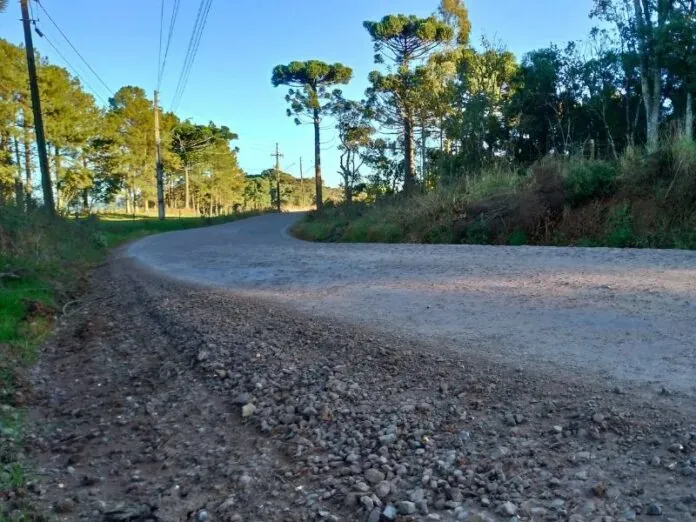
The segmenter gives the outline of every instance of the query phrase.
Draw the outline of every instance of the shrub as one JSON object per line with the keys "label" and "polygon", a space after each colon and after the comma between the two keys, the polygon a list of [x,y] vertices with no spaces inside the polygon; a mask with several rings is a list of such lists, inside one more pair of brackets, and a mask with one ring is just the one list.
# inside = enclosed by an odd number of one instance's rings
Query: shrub
{"label": "shrub", "polygon": [[624,248],[636,246],[637,243],[634,230],[630,204],[624,203],[614,209],[608,219],[606,232],[604,240],[605,245],[609,247]]}
{"label": "shrub", "polygon": [[521,178],[516,171],[512,169],[498,168],[484,170],[480,174],[466,177],[464,182],[466,195],[469,202],[478,201],[502,193],[515,193],[521,188]]}
{"label": "shrub", "polygon": [[669,203],[675,211],[687,211],[692,209],[693,205],[696,201],[696,143],[690,140],[681,139],[674,142],[670,148],[670,180],[664,196],[665,202]]}
{"label": "shrub", "polygon": [[615,164],[605,161],[581,161],[571,163],[564,181],[564,188],[567,202],[573,206],[576,206],[592,199],[608,197],[614,192],[615,184],[618,172]]}
{"label": "shrub", "polygon": [[517,230],[512,233],[508,239],[508,244],[512,246],[519,246],[528,244],[528,239],[526,233],[520,230]]}

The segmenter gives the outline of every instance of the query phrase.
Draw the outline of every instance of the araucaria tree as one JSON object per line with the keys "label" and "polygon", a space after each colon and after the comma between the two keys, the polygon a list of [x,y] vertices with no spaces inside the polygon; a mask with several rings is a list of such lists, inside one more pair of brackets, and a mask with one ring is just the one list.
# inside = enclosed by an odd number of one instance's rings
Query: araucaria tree
{"label": "araucaria tree", "polygon": [[287,65],[279,65],[274,68],[272,76],[272,84],[276,87],[280,85],[290,86],[286,99],[290,106],[287,111],[288,116],[294,116],[297,124],[303,123],[303,117],[311,119],[314,126],[315,148],[315,167],[316,201],[317,209],[321,209],[323,204],[322,193],[320,127],[322,115],[326,107],[341,96],[340,90],[331,88],[338,85],[347,84],[352,77],[352,69],[340,63],[330,64],[315,60],[310,60],[305,62],[295,61]]}
{"label": "araucaria tree", "polygon": [[405,159],[405,168],[404,191],[411,191],[415,185],[414,130],[418,98],[415,66],[423,61],[440,46],[453,40],[455,30],[451,25],[435,17],[421,18],[399,14],[386,16],[379,22],[367,21],[363,24],[374,42],[375,56],[375,63],[381,64],[388,60],[397,66],[396,72],[384,74],[374,70],[370,75],[371,87],[367,90],[367,95],[378,119],[384,126],[398,129],[401,135]]}

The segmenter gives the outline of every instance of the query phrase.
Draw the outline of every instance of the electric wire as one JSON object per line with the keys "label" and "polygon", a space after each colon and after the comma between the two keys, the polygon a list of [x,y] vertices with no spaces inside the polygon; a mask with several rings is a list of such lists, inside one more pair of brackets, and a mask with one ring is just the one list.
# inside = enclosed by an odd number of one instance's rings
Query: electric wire
{"label": "electric wire", "polygon": [[183,97],[184,92],[189,79],[193,64],[198,51],[203,31],[206,23],[212,0],[208,0],[203,9],[203,11],[200,19],[199,28],[196,34],[192,52],[190,54],[188,63],[185,67],[185,71],[183,77],[181,87],[175,104],[177,108]]}
{"label": "electric wire", "polygon": [[36,33],[47,42],[72,71],[75,76],[101,101],[104,105],[108,105],[107,101],[82,77],[75,67],[71,63],[64,55],[48,37],[44,32]]}
{"label": "electric wire", "polygon": [[58,25],[45,8],[40,0],[36,0],[36,2],[52,24],[53,24],[58,31],[77,55],[97,79],[107,90],[110,94],[114,95],[114,92],[104,81],[94,69],[86,60],[73,44],[64,32]]}
{"label": "electric wire", "polygon": [[161,74],[162,52],[163,32],[164,16],[164,5],[165,1],[161,0],[160,17],[159,42],[158,56],[157,67],[157,85],[159,89],[161,78]]}
{"label": "electric wire", "polygon": [[170,18],[170,21],[163,59],[162,59],[158,76],[158,82],[157,89],[159,90],[164,73],[165,72],[168,55],[174,32],[176,22],[178,15],[180,4],[180,0],[174,0],[172,8],[172,14]]}
{"label": "electric wire", "polygon": [[212,3],[212,0],[201,0],[189,43],[186,55],[173,100],[172,101],[171,111],[173,112],[177,109],[185,91],[198,50],[205,27]]}

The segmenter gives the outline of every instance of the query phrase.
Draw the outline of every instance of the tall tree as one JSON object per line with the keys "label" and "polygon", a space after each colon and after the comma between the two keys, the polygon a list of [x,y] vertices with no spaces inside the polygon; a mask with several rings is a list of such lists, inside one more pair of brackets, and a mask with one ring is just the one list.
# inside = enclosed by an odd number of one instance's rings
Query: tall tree
{"label": "tall tree", "polygon": [[398,128],[401,134],[405,159],[405,170],[404,189],[408,192],[415,188],[416,178],[414,147],[414,131],[417,99],[416,78],[413,66],[425,59],[440,46],[451,41],[455,33],[453,27],[444,21],[433,16],[426,18],[399,14],[386,16],[380,21],[367,21],[363,24],[373,40],[375,53],[375,63],[381,64],[388,60],[396,65],[398,72],[383,74],[377,71],[372,72],[369,77],[371,85],[367,92],[368,98],[377,115],[385,126]]}
{"label": "tall tree", "polygon": [[[217,127],[212,121],[207,125],[200,125],[194,124],[187,120],[177,125],[172,131],[171,149],[179,157],[184,173],[184,207],[189,210],[191,203],[191,179],[192,169],[197,166],[202,166],[201,172],[207,168],[211,160],[211,155],[232,154],[228,146],[228,142],[237,138],[236,134],[232,133],[228,127]],[[218,145],[225,148],[215,150]]]}
{"label": "tall tree", "polygon": [[56,207],[59,211],[64,206],[69,205],[77,195],[91,186],[91,175],[84,165],[85,154],[90,138],[96,137],[101,123],[101,115],[95,104],[94,98],[83,90],[79,80],[70,76],[65,69],[52,65],[42,65],[39,69],[39,79],[43,100],[42,108],[44,115],[46,138],[53,153],[53,169],[55,180]]}
{"label": "tall tree", "polygon": [[155,193],[154,158],[154,124],[152,116],[153,107],[152,101],[148,99],[144,90],[139,87],[127,86],[119,89],[109,101],[110,109],[107,116],[112,126],[117,144],[122,152],[122,160],[127,176],[124,184],[126,191],[126,206],[128,212],[134,211],[140,204],[145,210]]}
{"label": "tall tree", "polygon": [[323,110],[341,95],[340,90],[330,88],[340,85],[349,83],[352,77],[352,69],[342,64],[338,63],[332,65],[316,60],[304,61],[306,62],[294,61],[287,65],[279,65],[274,68],[272,76],[272,83],[276,88],[280,85],[290,86],[286,99],[290,106],[287,111],[289,117],[295,116],[295,120],[298,125],[302,123],[302,117],[309,117],[314,125],[316,205],[319,210],[323,205],[321,165],[321,142],[320,127]]}
{"label": "tall tree", "polygon": [[592,14],[615,24],[623,40],[632,41],[638,57],[642,97],[646,114],[647,147],[650,152],[656,150],[659,144],[659,131],[660,117],[663,106],[663,69],[665,65],[665,26],[674,7],[675,0],[595,0],[595,6]]}
{"label": "tall tree", "polygon": [[365,161],[365,149],[372,143],[372,136],[375,131],[370,122],[368,112],[364,104],[356,101],[341,99],[332,107],[332,112],[337,121],[338,137],[340,141],[339,150],[341,154],[339,159],[340,167],[339,173],[343,181],[344,199],[347,203],[352,203],[355,187],[359,183],[361,176],[360,170]]}
{"label": "tall tree", "polygon": [[683,121],[683,134],[689,140],[693,139],[694,127],[694,91],[696,91],[696,0],[682,0],[676,2],[675,6],[670,12],[668,21],[663,25],[659,38],[662,43],[666,67],[668,71],[668,81],[673,84],[673,93],[677,99],[672,102],[680,108]]}

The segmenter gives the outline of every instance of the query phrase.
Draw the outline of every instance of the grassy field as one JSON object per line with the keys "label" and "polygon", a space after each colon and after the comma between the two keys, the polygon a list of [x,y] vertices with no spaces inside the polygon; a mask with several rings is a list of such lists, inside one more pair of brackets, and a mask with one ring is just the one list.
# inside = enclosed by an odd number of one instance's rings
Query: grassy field
{"label": "grassy field", "polygon": [[[111,214],[78,219],[52,218],[40,212],[26,214],[11,207],[2,207],[0,211],[0,336],[0,504],[11,497],[20,498],[27,473],[20,459],[24,408],[31,393],[27,372],[37,359],[37,347],[51,331],[55,320],[63,311],[64,307],[79,306],[80,297],[88,286],[90,269],[105,259],[109,249],[130,240],[157,233],[219,224],[251,216],[253,214],[239,214],[215,218],[176,217],[162,221],[152,217],[139,217]],[[11,516],[0,507],[0,522]]]}

